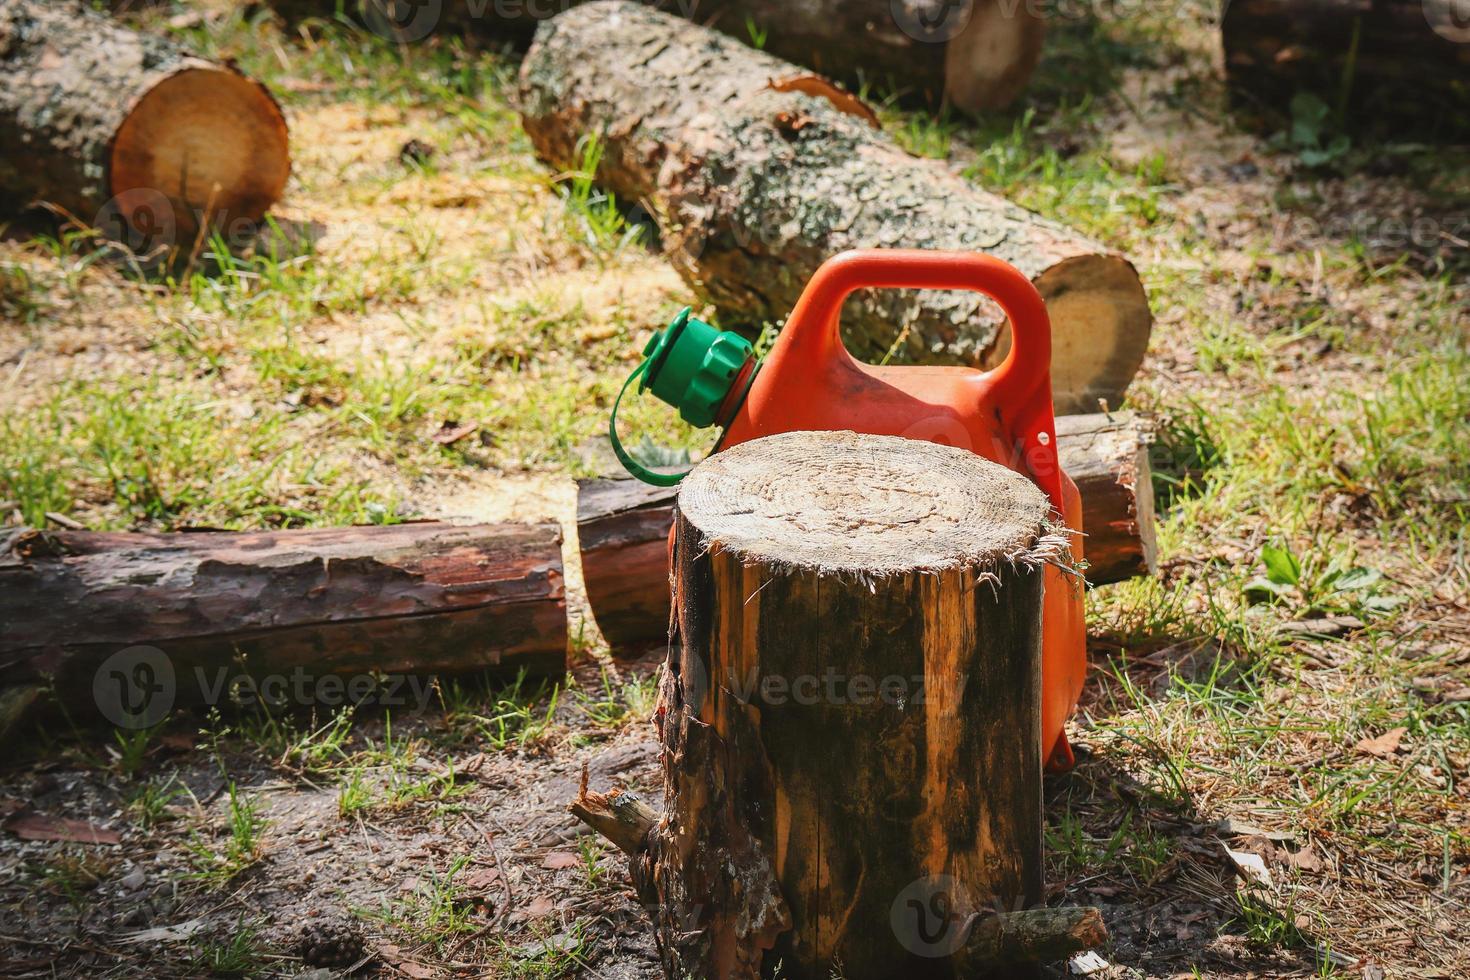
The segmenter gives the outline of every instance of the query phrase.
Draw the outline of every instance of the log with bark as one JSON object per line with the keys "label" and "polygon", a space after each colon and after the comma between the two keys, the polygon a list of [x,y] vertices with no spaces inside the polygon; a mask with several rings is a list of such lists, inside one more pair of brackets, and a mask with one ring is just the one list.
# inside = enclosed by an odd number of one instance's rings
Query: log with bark
{"label": "log with bark", "polygon": [[[889,85],[902,94],[916,96],[932,105],[947,103],[970,113],[1007,106],[1024,90],[1040,58],[1046,28],[1037,4],[995,0],[645,0],[644,4],[716,29],[748,44],[759,36],[763,51],[854,85],[867,82]],[[343,10],[365,26],[388,36],[417,41],[428,31],[441,31],[528,44],[539,22],[584,0],[553,3],[450,0],[436,6],[416,0],[353,0]],[[289,18],[334,16],[340,0],[273,0],[273,7]]]}
{"label": "log with bark", "polygon": [[202,222],[230,229],[259,220],[282,193],[290,168],[286,124],[278,105],[264,87],[230,67],[192,56],[167,39],[134,32],[80,3],[51,0],[0,0],[0,193],[12,208],[44,201],[142,251],[190,244]]}
{"label": "log with bark", "polygon": [[[666,641],[670,610],[668,535],[673,522],[675,490],[653,487],[628,478],[579,480],[578,501],[578,541],[587,596],[597,624],[615,653],[634,656]],[[1152,573],[1156,566],[1153,499],[1148,454],[1152,425],[1150,418],[1129,413],[1057,416],[1058,447],[1063,468],[1078,486],[1083,506],[1087,581],[1096,587]]]}
{"label": "log with bark", "polygon": [[581,794],[570,809],[632,855],[634,884],[649,906],[667,977],[757,978],[780,962],[783,977],[847,978],[1026,976],[1014,961],[1066,954],[1101,934],[1097,914],[1038,909],[1042,897],[1040,720],[1042,569],[1067,555],[1066,537],[1053,532],[1046,497],[1024,477],[961,449],[893,437],[802,431],[734,446],[698,465],[679,493],[676,532],[677,634],[661,682],[658,718],[664,773],[663,815],[625,794]]}
{"label": "log with bark", "polygon": [[1470,10],[1461,0],[1232,0],[1226,5],[1221,27],[1227,77],[1239,106],[1273,124],[1292,121],[1281,116],[1298,92],[1313,92],[1327,105],[1345,110],[1340,122],[1344,127],[1389,132],[1410,128],[1463,139],[1470,131]]}
{"label": "log with bark", "polygon": [[175,677],[177,702],[208,700],[222,676],[284,674],[300,668],[308,675],[469,673],[495,668],[546,675],[563,671],[567,641],[560,530],[556,524],[471,526],[416,523],[403,525],[249,533],[208,532],[163,534],[14,530],[0,538],[0,690],[51,683],[64,703],[105,708],[94,701],[94,683],[108,658],[132,648],[157,668],[157,650]]}
{"label": "log with bark", "polygon": [[[1052,377],[1058,412],[1095,411],[1101,398],[1116,407],[1142,361],[1152,320],[1139,276],[1128,261],[1080,235],[979,189],[939,161],[915,158],[838,101],[772,84],[799,72],[794,66],[703,28],[623,0],[599,0],[544,22],[521,68],[518,105],[538,156],[560,170],[580,166],[584,139],[596,136],[604,145],[596,179],[626,199],[645,202],[658,219],[666,251],[692,288],[732,323],[779,322],[787,315],[818,265],[846,248],[909,247],[982,251],[1010,262],[1030,276],[1047,302],[1053,329]],[[1008,350],[1008,331],[999,309],[974,292],[888,291],[860,292],[844,311],[844,336],[855,355],[875,360],[892,348],[898,358],[916,362],[994,365]]]}

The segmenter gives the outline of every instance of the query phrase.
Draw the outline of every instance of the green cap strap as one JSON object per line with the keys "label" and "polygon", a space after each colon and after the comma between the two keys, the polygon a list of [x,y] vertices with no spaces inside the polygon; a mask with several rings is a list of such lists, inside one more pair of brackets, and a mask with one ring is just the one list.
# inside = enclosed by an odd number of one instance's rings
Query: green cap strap
{"label": "green cap strap", "polygon": [[642,376],[648,367],[650,360],[644,359],[626,380],[614,404],[609,423],[609,435],[612,448],[617,458],[634,477],[653,486],[666,487],[676,487],[687,474],[687,472],[671,474],[655,472],[646,468],[634,460],[622,445],[618,435],[616,423],[618,410],[623,397],[636,380]]}

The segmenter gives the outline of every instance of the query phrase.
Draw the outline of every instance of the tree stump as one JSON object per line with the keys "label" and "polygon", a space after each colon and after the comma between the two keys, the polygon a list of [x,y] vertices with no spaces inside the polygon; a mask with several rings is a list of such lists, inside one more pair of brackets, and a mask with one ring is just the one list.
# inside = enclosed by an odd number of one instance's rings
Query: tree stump
{"label": "tree stump", "polygon": [[1040,646],[1044,564],[1064,560],[1067,540],[1049,526],[1049,502],[1025,477],[963,450],[893,437],[838,433],[788,433],[733,447],[701,463],[682,486],[676,517],[675,570],[676,636],[662,686],[658,718],[665,764],[665,811],[634,863],[634,881],[650,900],[667,976],[729,978],[779,974],[792,980],[1024,975],[1024,967],[1004,966],[1007,930],[986,921],[1041,904]]}

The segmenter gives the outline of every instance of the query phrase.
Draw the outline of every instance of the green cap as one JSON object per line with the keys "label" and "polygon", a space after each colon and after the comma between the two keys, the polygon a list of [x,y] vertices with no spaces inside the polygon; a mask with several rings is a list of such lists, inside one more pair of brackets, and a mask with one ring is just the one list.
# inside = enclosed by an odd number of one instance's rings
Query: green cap
{"label": "green cap", "polygon": [[624,395],[637,379],[639,392],[651,389],[656,397],[679,410],[681,417],[695,427],[708,427],[718,422],[719,409],[742,378],[747,388],[754,375],[752,344],[735,333],[723,332],[691,315],[691,308],[684,308],[665,330],[655,333],[644,350],[644,357],[625,383],[615,401],[609,421],[609,439],[616,456],[636,478],[656,486],[675,487],[685,474],[653,472],[635,461],[622,445],[617,432],[617,412]]}
{"label": "green cap", "polygon": [[665,330],[655,333],[644,350],[647,367],[639,387],[640,392],[651,389],[656,397],[679,410],[681,417],[695,427],[707,427],[716,423],[718,410],[753,354],[752,344],[734,332],[722,331],[692,316],[690,308],[684,308]]}

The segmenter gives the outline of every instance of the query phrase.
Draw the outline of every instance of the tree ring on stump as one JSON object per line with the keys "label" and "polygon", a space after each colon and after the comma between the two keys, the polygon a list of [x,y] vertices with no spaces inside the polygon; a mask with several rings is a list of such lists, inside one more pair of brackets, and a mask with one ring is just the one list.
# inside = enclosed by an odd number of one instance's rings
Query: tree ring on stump
{"label": "tree ring on stump", "polygon": [[678,504],[682,515],[720,548],[772,566],[867,578],[968,567],[985,572],[1004,562],[1036,565],[1061,558],[1067,539],[1047,529],[1051,507],[1045,495],[1025,476],[967,450],[899,437],[840,432],[792,432],[754,440],[719,452],[696,467],[681,487]]}
{"label": "tree ring on stump", "polygon": [[114,197],[142,190],[161,192],[173,208],[172,226],[191,233],[204,217],[217,226],[239,221],[257,222],[280,197],[290,172],[287,126],[278,105],[262,85],[240,74],[199,61],[156,84],[134,106],[116,133],[110,154],[109,185]]}

